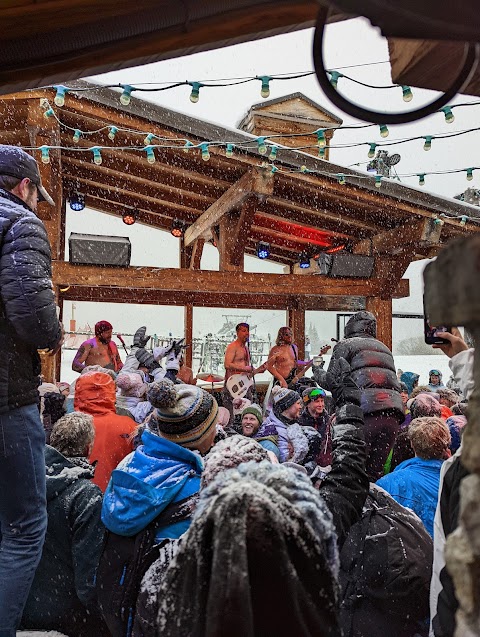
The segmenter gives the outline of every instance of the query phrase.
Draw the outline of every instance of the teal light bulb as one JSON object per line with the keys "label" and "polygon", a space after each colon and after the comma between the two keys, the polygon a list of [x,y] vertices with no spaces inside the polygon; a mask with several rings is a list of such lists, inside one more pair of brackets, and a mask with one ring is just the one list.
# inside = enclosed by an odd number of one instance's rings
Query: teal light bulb
{"label": "teal light bulb", "polygon": [[461,216],[460,224],[461,226],[465,226],[468,219],[469,218],[465,215]]}
{"label": "teal light bulb", "polygon": [[201,157],[203,161],[209,161],[210,158],[209,147],[207,143],[203,143],[200,145],[201,153]]}
{"label": "teal light bulb", "polygon": [[368,156],[370,158],[374,158],[376,151],[376,145],[375,143],[371,143],[369,147]]}
{"label": "teal light bulb", "polygon": [[317,136],[317,145],[321,148],[326,146],[326,141],[325,132],[323,129],[319,129],[315,132]]}
{"label": "teal light bulb", "polygon": [[419,186],[424,186],[425,184],[425,174],[420,174],[418,175],[419,179]]}
{"label": "teal light bulb", "polygon": [[450,106],[446,106],[441,109],[444,114],[445,120],[445,122],[449,124],[453,122],[455,118],[453,114],[452,110]]}
{"label": "teal light bulb", "polygon": [[125,106],[129,106],[131,99],[131,94],[133,90],[133,87],[129,85],[122,85],[120,86],[124,89],[120,97],[120,103]]}
{"label": "teal light bulb", "polygon": [[337,89],[338,87],[338,82],[339,78],[343,77],[343,75],[337,71],[329,71],[330,78],[330,82],[333,87],[333,88]]}
{"label": "teal light bulb", "polygon": [[188,153],[190,148],[191,148],[195,145],[192,142],[188,141],[186,141],[185,146],[184,144],[183,151],[186,153]]}
{"label": "teal light bulb", "polygon": [[41,159],[42,163],[46,164],[50,163],[50,158],[49,154],[50,148],[47,146],[42,146],[40,147],[41,153]]}
{"label": "teal light bulb", "polygon": [[118,133],[118,128],[114,126],[111,126],[109,129],[108,138],[113,141],[115,138],[117,131]]}
{"label": "teal light bulb", "polygon": [[432,141],[433,137],[431,136],[425,136],[425,142],[423,147],[425,151],[430,151],[432,146]]}
{"label": "teal light bulb", "polygon": [[381,188],[382,182],[382,176],[380,175],[376,175],[375,178],[375,187],[377,188]]}
{"label": "teal light bulb", "polygon": [[155,136],[153,133],[149,133],[144,139],[144,143],[146,147],[147,146],[150,145]]}
{"label": "teal light bulb", "polygon": [[151,145],[147,145],[144,149],[146,153],[148,163],[153,164],[156,160],[154,152],[154,148]]}
{"label": "teal light bulb", "polygon": [[265,143],[265,137],[260,137],[258,138],[257,139],[258,151],[261,155],[265,155],[267,152],[267,147]]}
{"label": "teal light bulb", "polygon": [[275,161],[277,157],[277,153],[278,149],[275,145],[272,145],[270,149],[269,158],[271,161]]}
{"label": "teal light bulb", "polygon": [[389,130],[387,126],[385,125],[380,125],[380,136],[383,138],[385,138],[389,136]]}
{"label": "teal light bulb", "polygon": [[96,165],[101,165],[102,163],[102,158],[100,150],[100,148],[96,147],[92,147],[94,148],[91,148],[93,155],[93,160]]}
{"label": "teal light bulb", "polygon": [[230,158],[233,157],[234,152],[234,145],[230,143],[228,144],[227,144],[225,152],[226,157]]}
{"label": "teal light bulb", "polygon": [[261,81],[261,97],[264,98],[268,98],[270,95],[270,91],[269,84],[272,78],[268,76],[262,76],[259,78]]}
{"label": "teal light bulb", "polygon": [[337,173],[337,179],[339,184],[341,185],[345,185],[346,183],[345,175],[343,173],[339,173],[338,175]]}
{"label": "teal light bulb", "polygon": [[203,86],[201,83],[197,82],[191,82],[188,84],[190,84],[192,88],[190,96],[190,101],[193,103],[197,103],[199,100],[199,94],[201,86]]}
{"label": "teal light bulb", "polygon": [[50,107],[46,109],[44,113],[44,117],[47,119],[51,118],[49,117],[54,117],[55,114],[53,109]]}
{"label": "teal light bulb", "polygon": [[408,102],[412,101],[413,97],[413,95],[412,91],[410,87],[406,85],[403,85],[402,87],[403,101]]}
{"label": "teal light bulb", "polygon": [[82,132],[78,129],[77,128],[74,132],[73,137],[73,142],[78,143],[81,137]]}
{"label": "teal light bulb", "polygon": [[56,90],[56,94],[54,99],[54,103],[59,107],[63,107],[65,103],[65,95],[68,91],[68,90],[65,86],[61,85],[57,85],[56,87],[55,85]]}
{"label": "teal light bulb", "polygon": [[318,156],[323,159],[324,157],[325,159],[325,147],[319,147],[318,150]]}
{"label": "teal light bulb", "polygon": [[473,180],[473,168],[468,168],[466,172],[466,179],[469,181]]}

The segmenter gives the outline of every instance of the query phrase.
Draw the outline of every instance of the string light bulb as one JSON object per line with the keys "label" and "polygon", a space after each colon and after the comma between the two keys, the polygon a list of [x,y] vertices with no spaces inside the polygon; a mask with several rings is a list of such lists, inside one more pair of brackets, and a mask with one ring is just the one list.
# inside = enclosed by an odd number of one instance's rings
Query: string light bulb
{"label": "string light bulb", "polygon": [[383,124],[381,125],[380,126],[380,136],[383,138],[385,138],[389,136],[389,130],[387,126],[388,125]]}
{"label": "string light bulb", "polygon": [[273,145],[272,145],[270,149],[270,152],[268,157],[271,161],[275,161],[277,157],[277,152],[278,150],[277,146]]}
{"label": "string light bulb", "polygon": [[445,121],[448,124],[453,123],[455,119],[454,115],[450,106],[445,106],[440,110],[444,113]]}
{"label": "string light bulb", "polygon": [[190,100],[192,103],[196,103],[199,101],[199,97],[200,89],[203,85],[202,83],[198,82],[188,82],[188,83],[192,88],[190,96]]}
{"label": "string light bulb", "polygon": [[270,88],[269,84],[272,78],[269,76],[261,76],[257,78],[261,81],[261,97],[264,98],[268,98],[270,95]]}
{"label": "string light bulb", "polygon": [[318,150],[318,154],[319,158],[324,159],[326,154],[325,149],[324,147],[319,147]]}
{"label": "string light bulb", "polygon": [[466,171],[466,178],[468,181],[472,181],[473,179],[473,168],[468,168]]}
{"label": "string light bulb", "polygon": [[146,151],[147,162],[151,164],[155,163],[156,160],[154,151],[154,147],[151,145],[147,145],[144,149],[145,153]]}
{"label": "string light bulb", "polygon": [[40,147],[41,155],[41,159],[42,163],[46,164],[50,163],[50,158],[49,153],[50,149],[48,146],[44,145]]}
{"label": "string light bulb", "polygon": [[338,182],[340,185],[345,185],[346,183],[345,175],[342,173],[336,174]]}
{"label": "string light bulb", "polygon": [[300,171],[303,175],[304,174],[310,173],[310,170],[306,167],[308,166],[303,165],[300,167]]}
{"label": "string light bulb", "polygon": [[468,221],[468,217],[466,215],[462,215],[460,219],[460,224],[461,226],[465,226],[467,221]]}
{"label": "string light bulb", "polygon": [[265,155],[267,152],[267,147],[265,143],[265,137],[258,137],[256,141],[257,141],[258,151],[261,155]]}
{"label": "string light bulb", "polygon": [[54,87],[56,90],[56,94],[54,99],[54,103],[59,107],[63,107],[65,103],[65,96],[68,91],[68,90],[65,86],[61,85],[57,85]]}
{"label": "string light bulb", "polygon": [[202,143],[199,145],[201,152],[201,157],[203,161],[209,161],[210,157],[209,147],[208,143]]}
{"label": "string light bulb", "polygon": [[375,187],[377,188],[381,188],[382,184],[382,175],[375,175]]}
{"label": "string light bulb", "polygon": [[122,94],[120,96],[120,103],[125,106],[129,106],[131,99],[131,94],[134,89],[131,85],[120,85],[123,90]]}
{"label": "string light bulb", "polygon": [[109,127],[108,138],[113,141],[115,138],[117,131],[118,133],[118,128],[115,126],[111,126]]}
{"label": "string light bulb", "polygon": [[102,158],[101,154],[100,149],[99,147],[92,147],[91,150],[93,154],[93,160],[96,165],[101,165],[102,163]]}
{"label": "string light bulb", "polygon": [[189,149],[194,147],[194,145],[192,142],[188,141],[186,141],[184,146],[183,149],[184,152],[187,153],[189,152]]}
{"label": "string light bulb", "polygon": [[403,100],[404,102],[408,102],[412,101],[413,97],[413,94],[410,86],[404,85],[402,85],[402,92]]}
{"label": "string light bulb", "polygon": [[233,157],[234,152],[234,144],[230,143],[229,143],[226,145],[225,156],[229,158]]}
{"label": "string light bulb", "polygon": [[374,143],[370,143],[369,147],[368,156],[370,158],[374,158],[376,151],[377,145]]}
{"label": "string light bulb", "polygon": [[78,143],[81,137],[82,133],[82,131],[78,129],[75,129],[72,139],[73,139],[73,142]]}
{"label": "string light bulb", "polygon": [[272,166],[271,169],[271,174],[276,174],[274,173],[278,172],[278,168],[276,166]]}
{"label": "string light bulb", "polygon": [[418,186],[424,186],[425,184],[425,175],[423,172],[422,174],[418,174],[419,180],[418,184],[420,185]]}
{"label": "string light bulb", "polygon": [[343,77],[343,74],[337,71],[328,71],[328,73],[330,77],[330,83],[333,87],[335,89],[339,88],[338,87],[338,82],[339,78]]}
{"label": "string light bulb", "polygon": [[433,136],[425,136],[424,138],[425,140],[424,145],[423,147],[425,151],[430,151],[432,146],[432,142]]}
{"label": "string light bulb", "polygon": [[48,119],[55,116],[55,114],[54,110],[50,107],[48,107],[44,112],[44,114],[43,114],[46,119]]}
{"label": "string light bulb", "polygon": [[151,133],[147,133],[149,134],[145,137],[144,142],[145,146],[146,146],[150,145],[152,141],[155,137],[155,134]]}
{"label": "string light bulb", "polygon": [[319,148],[322,148],[326,146],[326,141],[325,132],[323,129],[319,129],[315,131],[315,132],[317,136],[317,144]]}

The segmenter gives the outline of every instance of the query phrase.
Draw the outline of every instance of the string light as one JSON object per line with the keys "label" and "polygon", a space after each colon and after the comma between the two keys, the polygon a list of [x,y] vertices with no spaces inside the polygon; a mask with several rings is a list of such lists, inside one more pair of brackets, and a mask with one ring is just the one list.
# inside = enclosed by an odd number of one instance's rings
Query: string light
{"label": "string light", "polygon": [[225,155],[229,158],[233,157],[234,151],[234,144],[230,143],[229,142],[226,146]]}
{"label": "string light", "polygon": [[269,84],[272,79],[272,77],[268,76],[261,76],[257,78],[261,81],[261,97],[264,98],[268,98],[270,95],[270,88]]}
{"label": "string light", "polygon": [[413,95],[412,91],[410,87],[406,85],[402,85],[402,94],[403,100],[404,102],[408,102],[412,101],[413,97]]}
{"label": "string light", "polygon": [[338,182],[341,185],[345,185],[346,183],[345,175],[342,173],[340,173],[336,175]]}
{"label": "string light", "polygon": [[318,154],[319,158],[324,159],[326,154],[325,149],[324,147],[319,147],[318,150]]}
{"label": "string light", "polygon": [[338,80],[343,77],[344,77],[343,74],[337,71],[327,71],[328,75],[329,73],[330,81],[331,85],[336,89],[338,88]]}
{"label": "string light", "polygon": [[370,158],[374,158],[376,152],[377,144],[373,143],[370,143],[369,147],[368,156]]}
{"label": "string light", "polygon": [[150,133],[145,137],[144,142],[145,146],[147,146],[151,144],[151,143],[154,139],[156,137],[155,134],[151,133]]}
{"label": "string light", "polygon": [[199,147],[201,151],[201,157],[203,161],[209,161],[210,157],[209,148],[209,144],[207,143],[200,143]]}
{"label": "string light", "polygon": [[319,129],[313,132],[317,135],[317,144],[319,148],[323,148],[326,144],[325,131],[324,129]]}
{"label": "string light", "polygon": [[468,217],[466,215],[462,215],[460,219],[460,224],[461,226],[465,226],[467,221],[468,221]]}
{"label": "string light", "polygon": [[108,138],[113,141],[118,131],[118,128],[115,126],[110,126],[109,129]]}
{"label": "string light", "polygon": [[446,106],[441,109],[441,110],[444,114],[445,120],[445,122],[449,124],[454,122],[455,118],[453,114],[452,110],[450,106]]}
{"label": "string light", "polygon": [[205,85],[199,82],[190,82],[188,83],[192,88],[190,96],[190,100],[192,103],[196,103],[200,100],[199,99],[200,88]]}
{"label": "string light", "polygon": [[375,187],[377,188],[381,188],[382,182],[382,175],[375,175]]}
{"label": "string light", "polygon": [[419,179],[419,183],[418,181],[419,186],[424,186],[425,184],[425,175],[426,174],[422,173],[418,175]]}
{"label": "string light", "polygon": [[101,165],[102,163],[102,158],[101,154],[100,149],[99,147],[93,147],[89,150],[91,150],[93,154],[93,160],[96,165]]}
{"label": "string light", "polygon": [[265,155],[267,152],[267,147],[265,143],[265,137],[258,137],[256,141],[257,141],[258,152],[262,155]]}
{"label": "string light", "polygon": [[50,156],[49,154],[50,150],[49,146],[44,145],[39,148],[41,152],[41,161],[45,164],[51,163],[50,162]]}
{"label": "string light", "polygon": [[120,103],[125,106],[129,106],[131,99],[131,94],[133,90],[136,90],[130,85],[120,85],[123,90],[123,91],[120,97]]}
{"label": "string light", "polygon": [[65,103],[65,96],[68,91],[68,90],[65,86],[61,85],[58,85],[54,87],[56,90],[56,94],[54,99],[54,103],[59,107],[63,107]]}
{"label": "string light", "polygon": [[48,119],[52,117],[55,117],[55,113],[53,109],[54,108],[48,107],[44,112],[44,116],[47,120]]}
{"label": "string light", "polygon": [[387,126],[388,125],[380,125],[380,134],[382,138],[385,138],[389,136],[389,130]]}
{"label": "string light", "polygon": [[81,137],[82,133],[82,131],[78,129],[75,129],[72,139],[73,139],[73,142],[78,143]]}
{"label": "string light", "polygon": [[154,151],[154,147],[152,145],[148,145],[143,149],[146,153],[148,163],[153,164],[156,160]]}
{"label": "string light", "polygon": [[275,160],[277,156],[277,150],[278,150],[277,146],[273,145],[272,145],[270,149],[270,152],[268,157],[271,161],[275,161]]}
{"label": "string light", "polygon": [[430,136],[428,135],[424,137],[425,140],[423,148],[426,151],[430,151],[432,146],[432,142],[433,136]]}
{"label": "string light", "polygon": [[183,149],[184,152],[187,153],[189,152],[189,149],[194,147],[194,145],[192,142],[188,141],[186,141],[184,146]]}
{"label": "string light", "polygon": [[468,168],[466,171],[466,178],[468,181],[472,181],[473,179],[473,168]]}

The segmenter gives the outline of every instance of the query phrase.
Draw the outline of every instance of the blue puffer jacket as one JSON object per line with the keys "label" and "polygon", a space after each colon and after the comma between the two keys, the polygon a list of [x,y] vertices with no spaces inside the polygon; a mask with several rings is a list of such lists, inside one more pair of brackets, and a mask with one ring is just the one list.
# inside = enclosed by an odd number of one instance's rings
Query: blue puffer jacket
{"label": "blue puffer jacket", "polygon": [[[142,444],[131,454],[124,459],[113,472],[105,493],[102,508],[102,521],[109,530],[122,536],[133,536],[143,529],[170,505],[184,501],[190,505],[193,497],[199,490],[203,463],[201,456],[177,444],[158,436],[147,429],[142,433]],[[156,541],[166,538],[177,539],[190,527],[190,518],[184,518],[179,521],[173,520],[157,530]]]}
{"label": "blue puffer jacket", "polygon": [[350,318],[345,327],[345,338],[335,345],[329,367],[329,372],[333,369],[337,359],[343,357],[350,365],[352,370],[351,377],[361,390],[361,405],[364,415],[374,415],[387,412],[398,417],[399,422],[404,421],[404,413],[400,390],[400,385],[396,375],[395,365],[392,354],[388,347],[376,338],[376,319],[372,313],[365,311],[360,311]]}
{"label": "blue puffer jacket", "polygon": [[433,537],[433,525],[438,497],[440,474],[440,470],[444,461],[432,459],[427,460],[416,457],[407,460],[398,465],[393,472],[378,480],[376,484],[384,489],[400,504],[413,510],[420,518],[429,534]]}
{"label": "blue puffer jacket", "polygon": [[39,403],[38,387],[41,368],[37,349],[54,348],[61,338],[61,327],[56,315],[56,310],[51,280],[51,253],[47,233],[42,222],[23,201],[11,193],[0,188],[0,414],[21,406]]}

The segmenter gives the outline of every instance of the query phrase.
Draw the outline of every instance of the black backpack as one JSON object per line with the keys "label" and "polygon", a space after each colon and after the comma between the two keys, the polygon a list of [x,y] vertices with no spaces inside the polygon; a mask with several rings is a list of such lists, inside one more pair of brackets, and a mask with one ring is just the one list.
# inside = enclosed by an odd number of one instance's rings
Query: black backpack
{"label": "black backpack", "polygon": [[170,540],[165,540],[160,543],[155,543],[155,537],[159,529],[191,517],[198,495],[194,495],[171,504],[141,531],[132,537],[122,536],[107,530],[96,576],[96,584],[97,600],[112,637],[131,637],[136,604],[143,576],[152,563],[159,557],[160,549]]}
{"label": "black backpack", "polygon": [[383,637],[388,634],[397,637],[410,637],[428,634],[429,592],[433,558],[433,542],[419,518],[412,512],[399,504],[375,485],[371,485],[361,518],[350,530],[340,553],[340,577],[342,602],[340,611],[342,631],[346,637]]}

